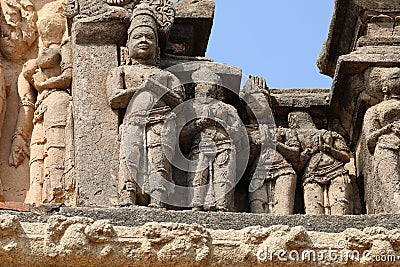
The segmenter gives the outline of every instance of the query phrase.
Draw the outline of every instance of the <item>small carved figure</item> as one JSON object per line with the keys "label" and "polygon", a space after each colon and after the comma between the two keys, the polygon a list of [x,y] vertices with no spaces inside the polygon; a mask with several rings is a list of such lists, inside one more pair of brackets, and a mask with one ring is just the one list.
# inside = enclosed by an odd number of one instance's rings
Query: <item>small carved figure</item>
{"label": "small carved figure", "polygon": [[[68,135],[66,131],[71,130],[66,126],[71,123],[70,96],[69,91],[71,83],[72,73],[71,64],[69,64],[69,42],[62,44],[62,53],[58,47],[46,48],[41,51],[36,59],[32,59],[25,63],[22,71],[18,79],[18,92],[21,101],[15,133],[13,139],[9,161],[10,165],[18,167],[30,153],[30,187],[24,202],[37,204],[46,203],[64,203],[72,201],[72,196],[74,189],[74,182],[66,179],[65,168],[66,139]],[[30,150],[28,143],[30,139]]]}
{"label": "small carved figure", "polygon": [[[128,34],[127,46],[129,55],[128,63],[113,70],[108,79],[108,95],[111,107],[116,108],[125,108],[129,102],[121,128],[120,166],[119,177],[119,197],[120,205],[126,206],[135,204],[137,198],[140,204],[148,204],[152,207],[164,208],[167,196],[172,190],[171,164],[168,160],[173,153],[174,145],[162,144],[162,130],[165,123],[173,121],[174,114],[170,113],[173,108],[183,100],[183,87],[172,88],[177,79],[174,75],[166,71],[162,71],[159,66],[158,27],[156,17],[153,10],[147,6],[138,5],[134,11]],[[150,197],[150,201],[146,200],[145,192]],[[175,130],[171,123],[169,129],[171,131]],[[137,190],[137,184],[141,185],[141,191]],[[159,90],[159,85],[164,88]],[[141,193],[137,196],[137,191]]]}
{"label": "small carved figure", "polygon": [[[293,214],[297,175],[288,159],[294,159],[299,154],[300,146],[295,132],[290,129],[278,128],[275,134],[275,129],[271,132],[267,125],[260,125],[261,137],[261,143],[265,145],[261,150],[258,160],[255,161],[256,166],[252,178],[250,185],[250,196],[249,194],[250,210],[253,213],[264,213],[284,215],[288,215]],[[272,143],[275,139],[275,149],[265,144]]]}
{"label": "small carved figure", "polygon": [[[267,112],[271,102],[270,95],[264,78],[254,77],[250,77],[248,85],[244,88],[247,105],[250,121],[250,125],[256,125],[259,132],[255,141],[261,152],[254,163],[252,176],[249,189],[249,197],[250,211],[253,213],[259,213],[280,214],[284,215],[293,214],[295,194],[297,175],[288,159],[292,161],[298,157],[300,146],[295,130],[271,127],[272,119]],[[259,107],[261,105],[265,106],[263,108]]]}
{"label": "small carved figure", "polygon": [[193,105],[194,112],[196,113],[196,119],[188,127],[194,129],[198,129],[193,132],[194,139],[189,156],[189,159],[197,163],[196,169],[188,174],[188,186],[193,188],[193,195],[190,202],[194,210],[202,210],[209,211],[213,210],[222,211],[230,211],[233,207],[233,199],[236,174],[236,151],[240,138],[238,135],[239,123],[240,119],[235,108],[221,101],[224,100],[224,88],[218,85],[219,76],[213,73],[209,70],[203,67],[193,73],[193,77],[197,75],[208,80],[209,83],[200,82],[195,84],[195,101]]}
{"label": "small carved figure", "polygon": [[380,188],[380,193],[386,197],[388,202],[392,204],[393,213],[400,213],[400,123],[400,68],[392,68],[386,74],[382,90],[385,96],[385,100],[378,104],[368,109],[364,118],[364,128],[363,130],[366,135],[368,148],[373,157],[373,161],[374,179],[381,180],[381,185],[385,188]]}
{"label": "small carved figure", "polygon": [[288,114],[289,127],[296,130],[301,146],[301,152],[299,160],[300,169],[304,170],[302,180],[302,184],[304,192],[304,198],[306,214],[346,215],[350,213],[350,202],[352,189],[351,182],[348,171],[344,169],[344,164],[350,162],[350,151],[345,142],[344,138],[335,132],[324,130],[318,130],[315,125],[310,114],[304,111],[295,111]]}

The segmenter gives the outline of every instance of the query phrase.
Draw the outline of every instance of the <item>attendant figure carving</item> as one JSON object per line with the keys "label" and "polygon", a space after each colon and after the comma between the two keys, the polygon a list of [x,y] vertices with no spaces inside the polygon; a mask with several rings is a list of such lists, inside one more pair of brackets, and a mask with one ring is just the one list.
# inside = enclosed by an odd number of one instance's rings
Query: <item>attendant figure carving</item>
{"label": "attendant figure carving", "polygon": [[378,189],[382,195],[385,195],[387,199],[392,205],[393,213],[400,213],[400,68],[392,68],[386,72],[385,78],[383,82],[382,88],[385,98],[382,102],[368,109],[365,115],[363,130],[367,138],[367,144],[369,151],[373,156],[373,171],[374,179],[380,180],[383,187]]}
{"label": "attendant figure carving", "polygon": [[[259,133],[256,141],[260,149],[260,153],[254,163],[252,175],[249,190],[249,203],[251,213],[258,213],[281,214],[283,215],[293,214],[297,175],[292,166],[288,160],[294,161],[299,156],[300,145],[295,131],[290,129],[278,128],[272,127],[273,120],[268,112],[271,109],[265,109],[271,104],[270,94],[266,85],[265,79],[252,76],[249,80],[249,84],[244,88],[248,105],[248,111],[250,118],[250,124],[256,125]],[[264,104],[264,108],[258,107]]]}
{"label": "attendant figure carving", "polygon": [[[7,1],[0,1],[0,47],[1,47],[0,51],[3,57],[12,61],[18,61],[25,55],[36,39],[37,35],[36,23],[37,19],[37,15],[33,5],[29,0],[15,1],[17,0],[11,0]],[[7,93],[6,82],[3,65],[0,60],[0,137],[5,118]],[[0,173],[0,201],[4,200]]]}
{"label": "attendant figure carving", "polygon": [[302,182],[306,214],[346,215],[350,213],[350,204],[352,188],[348,171],[344,169],[344,164],[350,162],[350,151],[345,142],[344,138],[335,132],[317,129],[309,113],[302,111],[295,111],[288,114],[289,127],[296,130],[301,146],[301,152],[299,160],[300,168],[303,172]]}
{"label": "attendant figure carving", "polygon": [[197,119],[193,121],[189,128],[197,129],[197,133],[193,134],[194,138],[189,156],[189,159],[198,163],[194,171],[188,173],[188,186],[193,189],[193,196],[191,196],[191,204],[194,210],[202,210],[209,211],[213,210],[222,211],[229,211],[233,209],[233,204],[234,188],[236,176],[236,158],[237,146],[240,142],[239,129],[239,123],[240,119],[235,108],[232,106],[223,102],[225,98],[224,88],[217,84],[221,84],[219,76],[203,66],[191,75],[204,81],[205,76],[209,83],[201,82],[195,83],[195,101],[193,107]]}
{"label": "attendant figure carving", "polygon": [[21,101],[15,133],[13,139],[9,161],[10,165],[17,167],[30,155],[30,185],[25,202],[37,204],[46,203],[73,203],[74,187],[74,182],[67,178],[65,166],[67,140],[71,130],[71,98],[69,93],[72,75],[70,60],[69,42],[65,41],[61,48],[56,47],[44,48],[39,54],[37,58],[26,62],[18,79],[18,92]]}

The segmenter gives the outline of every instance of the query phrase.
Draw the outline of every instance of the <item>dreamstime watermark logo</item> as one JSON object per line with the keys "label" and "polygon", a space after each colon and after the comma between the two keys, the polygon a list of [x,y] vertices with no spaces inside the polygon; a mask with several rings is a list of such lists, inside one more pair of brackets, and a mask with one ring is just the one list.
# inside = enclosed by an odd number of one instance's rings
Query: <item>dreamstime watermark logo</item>
{"label": "dreamstime watermark logo", "polygon": [[[240,92],[242,74],[240,69],[218,63],[204,62],[193,62],[173,66],[153,75],[132,97],[125,116],[122,140],[127,165],[138,186],[151,197],[156,198],[160,196],[154,193],[159,188],[170,193],[159,201],[177,207],[192,207],[196,205],[213,205],[228,194],[242,178],[249,163],[250,149],[247,124],[242,119],[251,116],[256,125],[261,125],[269,130],[260,133],[265,137],[262,146],[268,145],[270,151],[275,151],[275,144],[272,138],[275,127],[273,116],[267,100],[254,96],[262,91],[258,84],[252,84],[251,79],[246,83],[244,92]],[[172,166],[181,173],[186,173],[189,186],[178,184],[168,178]],[[272,162],[262,162],[263,168],[268,170],[268,165]],[[237,105],[243,109],[238,113]],[[264,135],[271,135],[268,139]]]}
{"label": "dreamstime watermark logo", "polygon": [[332,263],[363,262],[393,262],[400,261],[400,256],[392,255],[373,255],[370,250],[366,250],[361,253],[359,250],[350,250],[347,240],[339,239],[337,242],[336,248],[332,248],[319,250],[312,249],[296,250],[275,250],[268,247],[257,251],[256,256],[260,263],[277,261],[284,262],[318,262]]}

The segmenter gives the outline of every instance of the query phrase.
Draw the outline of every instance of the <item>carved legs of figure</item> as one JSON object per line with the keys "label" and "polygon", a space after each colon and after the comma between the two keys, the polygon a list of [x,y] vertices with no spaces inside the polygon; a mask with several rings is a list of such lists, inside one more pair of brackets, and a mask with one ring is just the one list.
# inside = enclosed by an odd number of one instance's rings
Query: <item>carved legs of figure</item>
{"label": "carved legs of figure", "polygon": [[254,192],[250,192],[250,205],[249,203],[251,213],[258,213],[262,214],[263,213],[267,213],[268,206],[267,208],[267,206],[268,200],[266,192],[267,192],[267,186],[265,182],[263,182],[261,186],[256,190]]}
{"label": "carved legs of figure", "polygon": [[70,96],[65,92],[57,91],[52,93],[45,99],[35,112],[35,121],[31,139],[30,174],[30,187],[25,202],[38,204],[47,203],[64,203],[72,200],[68,199],[68,192],[73,191],[74,185],[73,181],[65,180],[66,127],[70,109]]}
{"label": "carved legs of figure", "polygon": [[275,204],[273,210],[273,214],[280,215],[289,215],[293,214],[295,197],[296,185],[296,174],[288,174],[280,176],[276,179],[274,195],[274,202]]}
{"label": "carved legs of figure", "polygon": [[351,180],[348,174],[344,174],[332,180],[330,184],[328,193],[330,204],[330,215],[350,215],[350,201],[352,190]]}
{"label": "carved legs of figure", "polygon": [[199,163],[196,167],[197,172],[192,172],[188,173],[188,187],[192,188],[193,192],[193,195],[189,196],[191,199],[191,204],[194,210],[202,210],[204,203],[207,190],[206,187],[208,183],[209,168],[202,168],[205,163],[204,158],[205,160],[204,154],[200,152],[201,153],[195,153],[191,155],[190,160],[195,161]]}
{"label": "carved legs of figure", "polygon": [[324,203],[324,186],[317,183],[308,183],[304,185],[304,193],[305,213],[308,214],[325,214]]}
{"label": "carved legs of figure", "polygon": [[[195,153],[189,158],[193,161],[199,161],[198,172],[188,173],[188,186],[193,188],[193,194],[191,197],[191,203],[194,210],[202,210],[200,209],[208,210],[227,211],[231,210],[233,203],[233,187],[236,171],[236,164],[235,153],[232,153],[232,150],[226,149],[224,151],[218,152],[213,162],[202,153]],[[204,165],[208,162],[208,167],[204,169]]]}
{"label": "carved legs of figure", "polygon": [[161,133],[163,129],[163,124],[161,123],[147,126],[147,152],[148,164],[147,168],[149,193],[150,197],[150,205],[148,206],[159,208],[165,207],[165,203],[169,194],[173,189],[172,176],[171,178],[172,168],[168,158],[172,158],[173,149],[166,144],[162,147]]}
{"label": "carved legs of figure", "polygon": [[[172,173],[172,168],[169,159],[172,159],[174,144],[173,140],[163,140],[161,134],[165,134],[173,136],[172,129],[174,126],[169,120],[166,127],[164,113],[154,114],[154,117],[145,116],[141,116],[139,111],[127,113],[135,115],[124,118],[124,124],[121,126],[122,130],[120,156],[119,181],[119,199],[120,205],[127,206],[125,205],[141,204],[146,205],[150,197],[150,202],[149,206],[159,208],[164,208],[169,193],[173,190]],[[146,104],[145,99],[138,104]],[[146,96],[146,94],[142,94],[139,96]]]}
{"label": "carved legs of figure", "polygon": [[304,184],[304,194],[305,208],[306,214],[314,214],[337,215],[346,215],[350,214],[350,198],[352,189],[350,180],[349,175],[345,174],[339,176],[332,180],[329,184],[310,183]]}
{"label": "carved legs of figure", "polygon": [[144,148],[144,126],[140,126],[129,122],[121,127],[124,127],[123,134],[121,138],[120,160],[119,173],[118,172],[119,180],[119,204],[122,206],[128,206],[136,204],[136,183],[138,178],[139,168],[143,157],[142,156]]}
{"label": "carved legs of figure", "polygon": [[43,103],[45,110],[43,123],[46,141],[44,146],[45,152],[44,164],[43,195],[42,193],[44,203],[65,203],[71,201],[69,194],[74,188],[74,182],[66,179],[65,170],[66,148],[66,127],[70,109],[70,96],[65,91],[55,91],[48,96]]}
{"label": "carved legs of figure", "polygon": [[279,177],[273,180],[269,180],[264,182],[255,192],[250,193],[250,211],[253,213],[263,213],[281,215],[288,215],[293,214],[295,196],[296,184],[296,174],[287,174]]}
{"label": "carved legs of figure", "polygon": [[236,171],[236,154],[234,149],[225,149],[218,153],[217,154],[213,166],[213,178],[215,197],[216,207],[217,211],[227,211],[232,210],[233,204],[233,186],[235,181]]}
{"label": "carved legs of figure", "polygon": [[387,201],[391,202],[392,209],[392,213],[400,213],[400,151],[394,147],[391,149],[384,147],[380,144],[378,144],[375,150],[374,155],[374,169],[376,177],[381,181],[381,185],[383,190],[382,195],[388,196]]}
{"label": "carved legs of figure", "polygon": [[38,204],[42,203],[43,178],[44,176],[44,160],[45,152],[44,148],[45,138],[44,132],[43,121],[37,121],[34,125],[31,138],[30,153],[30,183],[29,190],[27,193],[25,201],[27,203],[34,204],[32,203]]}

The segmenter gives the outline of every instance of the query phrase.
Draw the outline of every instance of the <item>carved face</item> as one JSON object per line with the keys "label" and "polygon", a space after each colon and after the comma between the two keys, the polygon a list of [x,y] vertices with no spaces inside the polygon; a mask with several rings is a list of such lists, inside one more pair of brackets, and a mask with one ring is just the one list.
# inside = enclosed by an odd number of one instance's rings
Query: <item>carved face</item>
{"label": "carved face", "polygon": [[212,98],[216,99],[217,97],[217,87],[216,85],[204,83],[201,82],[196,84],[195,92],[195,96],[198,98]]}
{"label": "carved face", "polygon": [[61,60],[61,57],[59,49],[55,48],[45,48],[47,49],[43,49],[39,54],[37,60],[37,62],[40,68],[44,69],[54,67],[60,64]]}
{"label": "carved face", "polygon": [[293,111],[288,114],[288,120],[289,128],[296,129],[316,129],[316,127],[311,116],[308,112],[302,111]]}
{"label": "carved face", "polygon": [[157,49],[157,38],[156,34],[152,28],[145,26],[141,26],[136,28],[131,32],[127,45],[130,57],[134,59],[149,60],[155,58]]}
{"label": "carved face", "polygon": [[388,75],[386,80],[384,83],[385,89],[389,91],[386,93],[390,93],[396,95],[400,95],[400,69],[396,69],[396,71]]}

